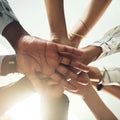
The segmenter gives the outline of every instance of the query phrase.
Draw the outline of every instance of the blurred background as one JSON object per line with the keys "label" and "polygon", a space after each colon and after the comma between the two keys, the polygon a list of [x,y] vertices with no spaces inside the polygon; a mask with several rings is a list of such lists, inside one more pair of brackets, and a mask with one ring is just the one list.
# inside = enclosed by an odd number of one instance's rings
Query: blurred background
{"label": "blurred background", "polygon": [[[44,2],[44,0],[8,0],[8,1],[20,22],[27,31],[33,35],[36,36],[49,40],[50,33],[49,28],[46,12]],[[113,0],[111,4],[107,10],[102,17],[95,26],[85,38],[81,44],[80,47],[86,46],[92,42],[97,40],[101,38],[104,34],[107,31],[111,28],[120,24],[120,0]],[[14,106],[7,112],[5,116],[0,116],[0,120],[40,120],[40,115],[39,117],[40,109],[40,104],[39,100],[40,100],[39,96],[35,93],[34,95],[30,97],[18,104]],[[65,92],[68,96],[70,98],[69,119],[70,120],[95,120],[95,119],[91,112],[84,102],[83,101],[80,96],[74,95],[65,91]],[[68,32],[70,31],[81,15],[84,10],[87,6],[88,3],[89,5],[90,0],[64,0],[65,4],[65,14]],[[111,109],[118,119],[120,119],[120,101],[109,94],[108,93],[104,93],[101,91],[98,93],[107,106]],[[92,65],[97,66],[120,66],[120,55],[118,52],[117,54],[107,57],[96,62],[92,63]],[[14,51],[5,39],[1,36],[0,37],[0,54],[12,54],[15,52]],[[4,77],[0,77],[0,86],[11,83],[13,81],[19,76],[15,75],[9,75]]]}

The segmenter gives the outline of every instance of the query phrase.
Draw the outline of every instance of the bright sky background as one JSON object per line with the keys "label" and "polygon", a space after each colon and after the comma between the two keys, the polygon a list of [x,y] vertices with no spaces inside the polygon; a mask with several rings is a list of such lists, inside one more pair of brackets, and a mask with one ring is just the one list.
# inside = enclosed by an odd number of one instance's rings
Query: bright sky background
{"label": "bright sky background", "polygon": [[[44,0],[8,0],[19,20],[26,30],[33,35],[38,36],[45,39],[49,39],[49,34],[50,36],[48,22],[44,4]],[[105,32],[111,28],[115,26],[120,24],[120,0],[113,0],[113,1],[103,16],[99,21],[97,25],[95,26],[82,43],[81,47],[86,45],[93,41],[94,41],[102,37]],[[20,116],[13,119],[7,119],[6,117],[6,120],[34,120],[38,120],[37,116],[39,116],[39,107],[38,109],[39,104],[38,99],[39,99],[37,95],[35,95],[30,98],[25,101],[24,101],[18,105],[11,111],[14,111],[9,113],[14,114]],[[69,114],[70,119],[68,120],[95,120],[94,116],[92,114],[85,104],[80,98],[79,96],[73,95],[69,93],[67,93],[70,99],[70,116]],[[67,24],[68,31],[70,31],[75,23],[78,19],[82,13],[87,3],[91,0],[64,0],[65,2],[65,12]],[[120,120],[120,101],[105,93],[99,92],[99,93],[103,100],[106,104]],[[101,65],[104,66],[104,65],[109,66],[120,66],[120,54],[116,54],[118,55],[113,55],[109,57],[94,63],[95,66]],[[1,54],[8,53],[12,53],[14,52],[7,42],[6,42],[4,38],[0,36],[0,41],[3,45],[0,45],[0,52]],[[19,107],[21,107],[23,103],[26,103],[23,105],[27,107],[23,109]],[[23,115],[26,112],[27,116]],[[34,105],[33,107],[33,100],[35,104]],[[0,120],[4,120],[1,117]],[[100,105],[96,106],[99,107],[99,106]],[[3,51],[4,48],[4,53]],[[2,79],[1,77],[0,80]],[[36,113],[33,112],[35,111]]]}

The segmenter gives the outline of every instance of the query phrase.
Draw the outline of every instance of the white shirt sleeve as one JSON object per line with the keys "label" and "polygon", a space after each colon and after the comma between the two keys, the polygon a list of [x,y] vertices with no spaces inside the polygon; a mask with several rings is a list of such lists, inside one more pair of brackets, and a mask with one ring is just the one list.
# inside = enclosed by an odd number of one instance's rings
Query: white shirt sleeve
{"label": "white shirt sleeve", "polygon": [[102,53],[101,54],[97,59],[103,58],[104,57],[115,53],[120,52],[120,26],[117,26],[113,28],[106,33],[101,39],[94,42],[89,46],[98,46],[102,48]]}
{"label": "white shirt sleeve", "polygon": [[14,21],[17,21],[17,19],[10,6],[9,7],[9,2],[8,4],[7,0],[0,0],[0,33],[2,34],[3,31],[5,27],[9,24]]}
{"label": "white shirt sleeve", "polygon": [[101,73],[103,76],[102,80],[103,80],[102,84],[105,85],[115,85],[120,86],[120,67],[110,67],[107,66],[103,67],[98,67],[98,68],[101,72]]}

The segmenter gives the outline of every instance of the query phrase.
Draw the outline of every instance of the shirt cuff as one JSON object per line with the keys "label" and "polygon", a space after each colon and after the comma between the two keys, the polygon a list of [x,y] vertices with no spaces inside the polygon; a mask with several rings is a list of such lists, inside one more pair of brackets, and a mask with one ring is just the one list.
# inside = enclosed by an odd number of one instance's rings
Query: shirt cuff
{"label": "shirt cuff", "polygon": [[119,85],[120,87],[120,78],[119,80],[120,76],[120,68],[118,67],[110,67],[106,66],[104,67],[98,67],[98,68],[101,72],[101,73],[103,76],[103,80],[102,84],[105,85]]}
{"label": "shirt cuff", "polygon": [[107,32],[101,39],[96,41],[89,45],[92,46],[97,46],[102,48],[102,53],[101,54],[97,59],[103,58],[104,57],[115,53],[120,52],[120,26],[116,26],[118,27],[115,27]]}

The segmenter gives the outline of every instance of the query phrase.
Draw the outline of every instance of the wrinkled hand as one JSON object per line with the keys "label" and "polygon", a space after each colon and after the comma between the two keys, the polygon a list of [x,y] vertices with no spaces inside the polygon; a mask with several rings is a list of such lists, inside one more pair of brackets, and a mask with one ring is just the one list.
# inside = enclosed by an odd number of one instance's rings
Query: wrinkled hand
{"label": "wrinkled hand", "polygon": [[49,42],[39,38],[27,35],[22,37],[21,38],[18,45],[17,53],[16,58],[17,62],[18,70],[19,71],[25,74],[32,82],[35,88],[39,91],[42,89],[42,85],[40,80],[36,74],[37,71],[37,73],[39,72],[44,74],[48,76],[55,81],[62,83],[60,84],[64,83],[65,86],[66,84],[72,89],[76,89],[75,86],[72,85],[67,82],[66,81],[70,79],[76,79],[81,82],[85,84],[89,81],[88,80],[80,78],[79,76],[70,70],[69,70],[68,66],[73,67],[74,67],[80,70],[80,68],[84,70],[87,70],[86,66],[82,65],[79,61],[80,57],[82,53],[78,50],[74,48],[58,44],[52,43],[54,42]]}

